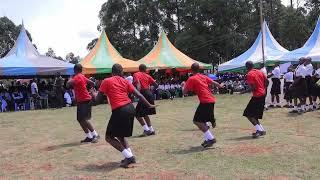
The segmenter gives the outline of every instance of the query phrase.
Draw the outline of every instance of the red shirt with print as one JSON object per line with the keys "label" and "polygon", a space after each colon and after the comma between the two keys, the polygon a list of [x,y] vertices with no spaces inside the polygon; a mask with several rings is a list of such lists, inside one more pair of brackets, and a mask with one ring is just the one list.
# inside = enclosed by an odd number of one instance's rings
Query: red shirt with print
{"label": "red shirt with print", "polygon": [[131,83],[122,77],[118,76],[114,76],[103,80],[103,81],[99,89],[99,91],[109,98],[111,109],[114,110],[120,107],[128,104],[131,103],[131,99],[128,96],[129,93],[133,93],[135,88]]}
{"label": "red shirt with print", "polygon": [[215,103],[216,100],[212,93],[210,88],[212,83],[213,83],[213,80],[206,76],[199,73],[197,73],[188,79],[185,86],[186,90],[194,92],[198,96],[200,103]]}
{"label": "red shirt with print", "polygon": [[145,90],[150,88],[150,85],[156,82],[150,75],[144,72],[138,72],[133,75],[134,79],[134,84],[137,84],[139,81],[141,85],[141,90]]}
{"label": "red shirt with print", "polygon": [[261,71],[256,69],[251,69],[247,74],[247,82],[250,86],[254,86],[255,88],[252,93],[253,93],[253,97],[261,97],[266,95],[266,90],[265,83],[267,79],[265,75]]}
{"label": "red shirt with print", "polygon": [[92,98],[87,89],[87,82],[88,80],[83,74],[79,73],[72,78],[73,82],[73,86],[75,94],[76,101],[79,102],[83,102],[90,101]]}

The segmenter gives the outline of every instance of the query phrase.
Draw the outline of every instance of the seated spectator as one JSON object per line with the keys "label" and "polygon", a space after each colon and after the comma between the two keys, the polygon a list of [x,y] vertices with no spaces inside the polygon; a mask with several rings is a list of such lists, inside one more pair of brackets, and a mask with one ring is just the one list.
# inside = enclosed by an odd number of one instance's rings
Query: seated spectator
{"label": "seated spectator", "polygon": [[72,99],[68,91],[66,90],[65,90],[64,94],[64,98],[65,102],[67,108],[68,107],[72,106]]}
{"label": "seated spectator", "polygon": [[15,111],[20,110],[21,108],[25,109],[24,105],[25,101],[24,103],[24,98],[22,92],[17,89],[19,88],[16,88],[12,94],[13,102],[14,100]]}
{"label": "seated spectator", "polygon": [[7,110],[12,111],[14,110],[14,103],[11,95],[8,91],[8,90],[5,89],[4,92],[4,97],[3,97],[5,101],[6,101],[8,106],[6,107],[8,107]]}

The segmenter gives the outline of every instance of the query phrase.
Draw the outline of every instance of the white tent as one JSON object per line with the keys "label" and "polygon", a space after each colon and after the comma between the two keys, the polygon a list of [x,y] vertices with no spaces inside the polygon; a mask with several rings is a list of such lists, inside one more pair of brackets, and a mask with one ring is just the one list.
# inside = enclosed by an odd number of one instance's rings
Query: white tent
{"label": "white tent", "polygon": [[286,54],[280,58],[281,61],[292,62],[296,62],[302,57],[311,57],[313,61],[315,61],[320,62],[320,18],[319,18],[316,26],[313,33],[304,45],[304,46],[300,48],[290,52]]}
{"label": "white tent", "polygon": [[[244,66],[247,61],[251,61],[255,63],[263,62],[262,53],[262,35],[261,30],[257,38],[252,46],[245,52],[239,56],[227,62],[220,65],[219,64],[218,70],[219,72],[230,71],[245,67]],[[264,38],[264,44],[265,60],[268,61],[278,60],[280,57],[289,52],[289,51],[282,47],[275,39],[271,33],[268,27],[266,22],[264,22],[263,25],[263,30],[265,35]]]}

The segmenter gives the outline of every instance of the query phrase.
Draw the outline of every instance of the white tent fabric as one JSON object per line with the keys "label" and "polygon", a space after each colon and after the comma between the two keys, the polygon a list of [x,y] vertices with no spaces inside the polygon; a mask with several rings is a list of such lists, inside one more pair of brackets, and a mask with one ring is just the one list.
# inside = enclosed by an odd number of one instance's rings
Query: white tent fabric
{"label": "white tent fabric", "polygon": [[289,62],[296,62],[302,57],[311,57],[312,59],[312,61],[320,62],[320,18],[319,18],[316,26],[313,33],[304,45],[304,46],[300,48],[290,52],[281,57],[279,60]]}
{"label": "white tent fabric", "polygon": [[[235,69],[244,67],[246,62],[251,60],[254,64],[255,63],[263,62],[262,53],[262,35],[261,30],[257,38],[252,46],[245,52],[241,55],[229,61],[218,66],[218,70],[219,72],[228,71]],[[271,33],[266,22],[264,22],[263,25],[263,30],[265,35],[264,38],[264,45],[265,57],[266,61],[271,60],[276,60],[280,57],[289,52],[289,51],[282,47],[275,39]]]}

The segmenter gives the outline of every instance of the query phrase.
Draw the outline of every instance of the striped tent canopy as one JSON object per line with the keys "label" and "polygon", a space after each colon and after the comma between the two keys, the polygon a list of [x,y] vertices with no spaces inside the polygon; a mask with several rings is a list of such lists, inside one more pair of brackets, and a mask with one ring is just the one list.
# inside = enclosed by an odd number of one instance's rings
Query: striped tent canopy
{"label": "striped tent canopy", "polygon": [[304,46],[298,49],[292,51],[279,58],[281,61],[292,62],[298,62],[301,57],[311,57],[313,62],[320,62],[320,17],[317,22],[317,24],[312,34],[304,45]]}
{"label": "striped tent canopy", "polygon": [[74,65],[60,60],[40,55],[36,48],[33,45],[28,37],[25,29],[23,25],[22,26],[20,33],[14,46],[4,58],[0,59],[0,76],[6,77],[27,76],[46,76],[55,75],[58,71],[62,75],[70,75],[74,74],[73,69]]}
{"label": "striped tent canopy", "polygon": [[90,52],[81,62],[81,63],[83,67],[83,73],[86,74],[102,74],[111,73],[112,71],[112,66],[116,63],[121,64],[124,70],[124,72],[134,72],[138,71],[138,66],[139,66],[137,62],[123,58],[110,42],[105,32],[103,31],[95,46]]}
{"label": "striped tent canopy", "polygon": [[201,68],[204,69],[212,69],[212,65],[199,62],[192,59],[183,53],[173,46],[173,45],[169,40],[164,32],[162,32],[157,43],[150,53],[137,62],[141,64],[146,64],[146,66],[150,69],[172,69],[174,68],[178,70],[186,70],[190,69],[192,64],[196,62],[198,62],[199,63]]}
{"label": "striped tent canopy", "polygon": [[[240,71],[244,69],[245,64],[247,61],[251,61],[256,64],[259,63],[263,62],[262,47],[262,33],[261,30],[257,38],[252,46],[245,52],[239,56],[231,60],[220,65],[219,64],[218,71],[221,72],[236,71]],[[273,62],[273,61],[277,61],[280,57],[289,52],[277,42],[270,31],[266,22],[264,20],[263,27],[263,31],[265,35],[264,38],[264,52],[266,63],[269,64]]]}

